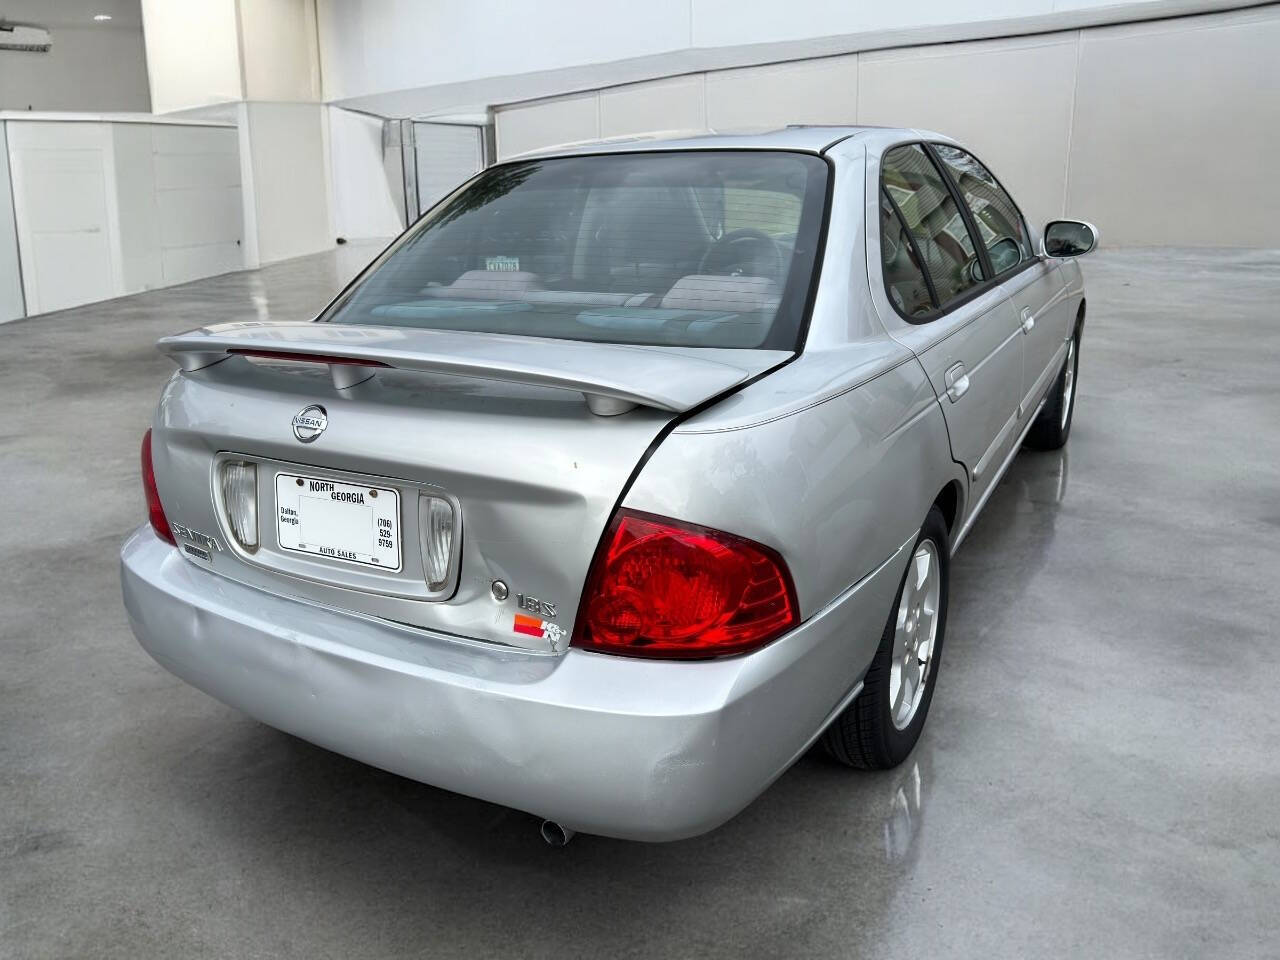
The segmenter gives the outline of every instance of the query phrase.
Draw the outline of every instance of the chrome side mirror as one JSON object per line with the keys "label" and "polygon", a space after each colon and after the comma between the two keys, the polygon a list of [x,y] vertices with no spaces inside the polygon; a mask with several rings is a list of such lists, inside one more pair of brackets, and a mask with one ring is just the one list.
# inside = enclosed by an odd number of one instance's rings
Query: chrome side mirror
{"label": "chrome side mirror", "polygon": [[1097,228],[1087,222],[1075,220],[1054,220],[1046,225],[1041,241],[1041,255],[1050,258],[1068,258],[1084,256],[1092,251],[1097,245],[1099,236]]}

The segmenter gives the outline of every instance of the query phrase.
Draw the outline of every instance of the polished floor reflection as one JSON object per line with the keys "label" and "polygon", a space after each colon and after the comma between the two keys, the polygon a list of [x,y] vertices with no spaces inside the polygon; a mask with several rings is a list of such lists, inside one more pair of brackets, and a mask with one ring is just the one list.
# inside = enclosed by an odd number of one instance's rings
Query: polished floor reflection
{"label": "polished floor reflection", "polygon": [[1275,644],[1280,613],[1280,252],[1109,251],[1084,262],[1090,297],[1073,437],[1066,452],[1021,454],[953,564],[952,605],[930,723],[913,756],[894,772],[858,775],[808,755],[730,825],[699,839],[657,847],[580,836],[563,851],[544,847],[532,818],[375,771],[256,724],[166,675],[134,644],[119,604],[116,546],[143,511],[136,446],[170,364],[150,348],[156,336],[220,319],[299,318],[314,313],[374,249],[345,247],[342,254],[310,258],[0,327],[0,938],[0,957],[486,957],[1253,957],[1280,954],[1280,651]]}

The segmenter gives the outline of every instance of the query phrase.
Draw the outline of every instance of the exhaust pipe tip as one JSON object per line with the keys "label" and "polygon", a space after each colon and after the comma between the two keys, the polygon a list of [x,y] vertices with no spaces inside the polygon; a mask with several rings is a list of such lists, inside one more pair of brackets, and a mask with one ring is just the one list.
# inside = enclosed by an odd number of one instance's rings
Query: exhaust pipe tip
{"label": "exhaust pipe tip", "polygon": [[540,832],[543,839],[550,847],[565,847],[574,836],[576,832],[550,820],[544,820],[541,825]]}

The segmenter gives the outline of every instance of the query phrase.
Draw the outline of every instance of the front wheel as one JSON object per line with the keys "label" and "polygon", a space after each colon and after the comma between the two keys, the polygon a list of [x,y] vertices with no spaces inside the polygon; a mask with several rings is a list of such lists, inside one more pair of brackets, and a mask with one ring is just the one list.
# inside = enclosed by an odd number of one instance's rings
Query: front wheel
{"label": "front wheel", "polygon": [[1059,449],[1065,445],[1069,436],[1073,417],[1080,349],[1081,329],[1078,323],[1068,346],[1068,353],[1061,372],[1050,393],[1049,397],[1026,436],[1024,444],[1032,449],[1045,450]]}
{"label": "front wheel", "polygon": [[830,756],[849,766],[866,769],[888,769],[901,763],[913,748],[923,727],[936,683],[946,625],[949,573],[949,537],[942,513],[936,505],[929,512],[918,537],[875,656],[864,679],[863,690],[827,730],[822,740]]}

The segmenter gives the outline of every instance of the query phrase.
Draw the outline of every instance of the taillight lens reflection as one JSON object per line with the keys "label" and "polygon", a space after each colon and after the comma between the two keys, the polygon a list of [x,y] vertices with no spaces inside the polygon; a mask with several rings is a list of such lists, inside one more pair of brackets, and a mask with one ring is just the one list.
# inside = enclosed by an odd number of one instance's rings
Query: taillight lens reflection
{"label": "taillight lens reflection", "polygon": [[164,540],[176,546],[176,542],[171,530],[158,494],[152,457],[152,432],[149,428],[144,435],[141,447],[141,471],[150,524],[157,535]]}
{"label": "taillight lens reflection", "polygon": [[791,576],[782,558],[770,547],[712,529],[632,511],[621,511],[611,524],[593,564],[575,629],[574,646],[604,652],[656,658],[704,658],[748,651],[772,641],[800,620]]}
{"label": "taillight lens reflection", "polygon": [[224,461],[220,468],[221,493],[229,527],[232,534],[241,547],[250,552],[258,548],[258,525],[256,468],[255,464],[238,461]]}

